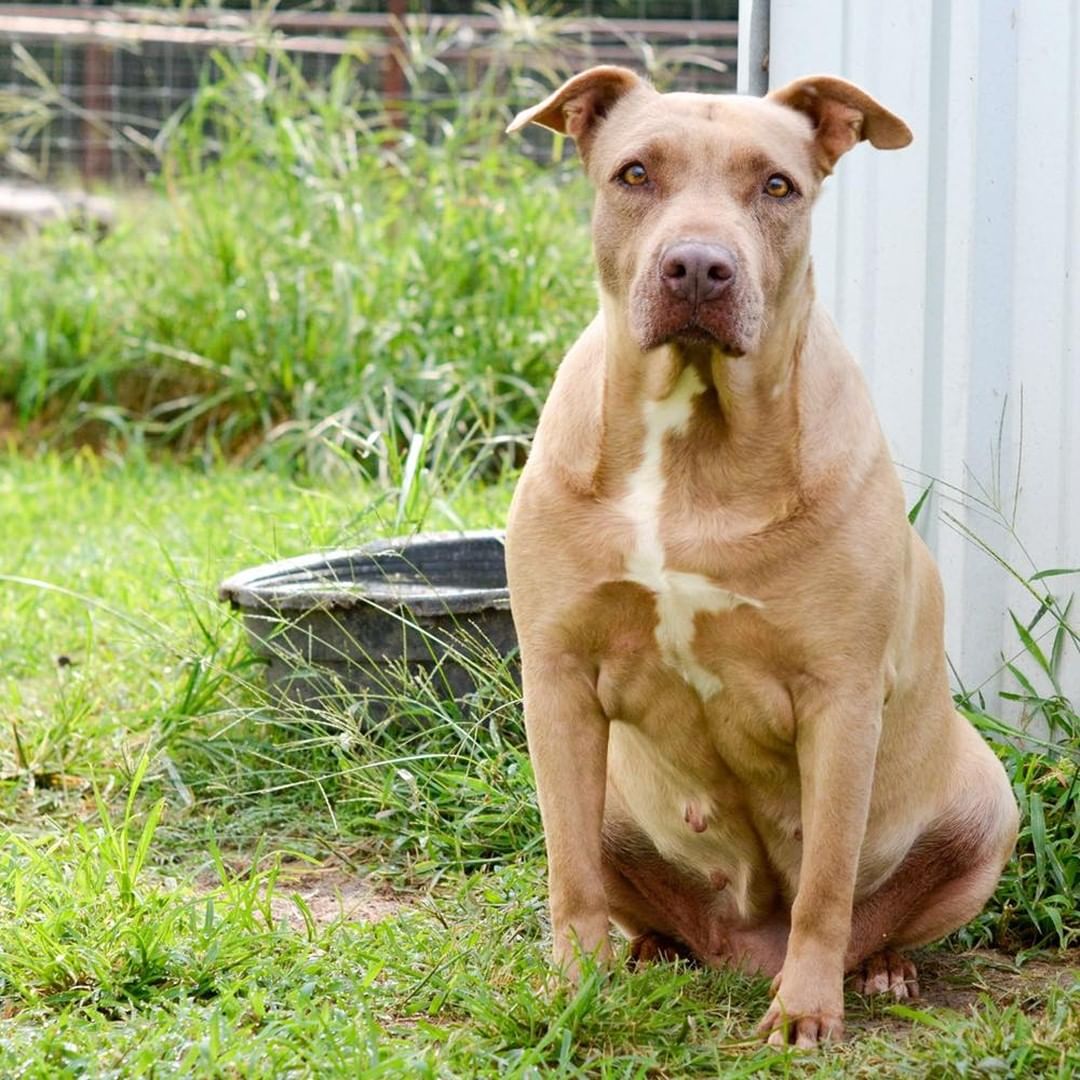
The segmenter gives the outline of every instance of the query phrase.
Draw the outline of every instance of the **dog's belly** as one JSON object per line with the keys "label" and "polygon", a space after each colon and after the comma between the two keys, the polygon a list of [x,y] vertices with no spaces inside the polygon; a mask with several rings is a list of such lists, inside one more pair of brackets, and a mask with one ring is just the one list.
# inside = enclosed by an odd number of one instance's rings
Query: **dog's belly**
{"label": "dog's belly", "polygon": [[[608,815],[626,819],[647,836],[661,857],[699,878],[716,919],[750,926],[791,905],[798,889],[802,853],[801,786],[794,746],[781,738],[787,722],[758,714],[761,698],[740,696],[734,679],[705,704],[689,684],[675,685],[666,677],[656,681],[650,706],[639,709],[630,704],[647,682],[650,665],[638,658],[639,674],[621,696],[624,718],[611,719],[608,755]],[[874,894],[897,869],[924,826],[916,803],[910,816],[901,812],[871,820],[860,853],[855,890],[856,902]]]}
{"label": "dog's belly", "polygon": [[608,752],[609,812],[628,817],[664,858],[695,874],[714,896],[712,906],[718,918],[753,924],[793,899],[801,853],[797,764],[784,717],[763,716],[763,706],[779,688],[764,678],[756,693],[746,691],[739,670],[705,698],[690,680],[673,670],[656,646],[602,665],[600,685],[602,703],[612,720]]}

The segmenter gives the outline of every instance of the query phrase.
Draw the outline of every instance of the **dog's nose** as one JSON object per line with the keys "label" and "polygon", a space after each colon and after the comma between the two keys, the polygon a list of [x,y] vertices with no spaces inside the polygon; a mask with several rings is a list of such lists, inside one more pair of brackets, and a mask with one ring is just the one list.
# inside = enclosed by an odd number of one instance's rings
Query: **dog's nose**
{"label": "dog's nose", "polygon": [[693,241],[687,241],[672,245],[663,252],[658,267],[663,284],[676,296],[695,305],[718,298],[734,281],[737,269],[736,257],[730,249],[722,245]]}

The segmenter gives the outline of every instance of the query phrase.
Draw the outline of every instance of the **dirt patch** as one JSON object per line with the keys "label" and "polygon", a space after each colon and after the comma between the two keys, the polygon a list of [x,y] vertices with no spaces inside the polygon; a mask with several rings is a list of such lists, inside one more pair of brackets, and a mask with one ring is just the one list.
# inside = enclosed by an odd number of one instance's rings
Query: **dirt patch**
{"label": "dirt patch", "polygon": [[337,921],[374,922],[398,912],[406,906],[402,898],[354,871],[334,866],[312,870],[308,868],[294,872],[283,866],[269,904],[275,920],[286,920],[293,929],[302,930],[307,926],[304,914],[294,898],[300,899],[316,925],[321,927]]}
{"label": "dirt patch", "polygon": [[[395,914],[409,906],[407,898],[381,883],[374,882],[362,872],[336,863],[315,867],[303,862],[282,863],[277,875],[273,894],[270,899],[270,911],[275,922],[285,921],[292,929],[303,931],[307,925],[304,910],[297,902],[297,897],[316,926],[320,928],[338,921],[370,923]],[[200,893],[216,893],[222,888],[216,875],[207,874],[196,879],[195,886]],[[231,862],[228,867],[233,873],[244,874],[249,868]]]}
{"label": "dirt patch", "polygon": [[19,434],[19,430],[13,404],[6,400],[0,400],[0,443],[14,442]]}
{"label": "dirt patch", "polygon": [[963,953],[929,952],[919,958],[920,981],[925,1002],[967,1012],[984,994],[999,1004],[1018,1004],[1024,1007],[1042,1000],[1052,986],[1068,986],[1080,978],[1080,949],[1073,949],[1059,955],[1049,954],[1031,958],[1019,966],[1014,955],[994,950],[975,950]]}
{"label": "dirt patch", "polygon": [[[969,1014],[975,1011],[981,999],[987,997],[998,1005],[1017,1005],[1028,1012],[1040,1012],[1052,987],[1068,987],[1080,980],[1080,949],[1072,949],[1060,954],[1047,953],[1018,964],[1015,955],[998,950],[980,949],[957,953],[940,950],[926,950],[912,955],[919,973],[920,998],[908,1004],[917,1009],[933,1012],[939,1009]],[[909,1036],[918,1027],[887,1012],[892,1000],[880,995],[872,999],[862,999],[863,1006],[849,1013],[849,1029],[874,1032],[899,1038]]]}

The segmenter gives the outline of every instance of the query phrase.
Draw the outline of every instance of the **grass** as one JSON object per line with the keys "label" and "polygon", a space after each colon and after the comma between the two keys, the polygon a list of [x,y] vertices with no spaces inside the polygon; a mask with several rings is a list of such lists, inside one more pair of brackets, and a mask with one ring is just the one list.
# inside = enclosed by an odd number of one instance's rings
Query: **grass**
{"label": "grass", "polygon": [[540,388],[593,305],[580,170],[537,164],[502,132],[508,108],[481,97],[436,125],[425,111],[400,130],[362,90],[357,62],[346,57],[326,85],[309,85],[282,55],[240,65],[221,55],[191,107],[161,134],[153,192],[121,204],[118,225],[104,237],[63,222],[30,243],[0,249],[0,392],[28,441],[148,444],[207,461],[223,455],[319,472],[345,457],[386,473],[387,457],[429,428],[453,432],[457,454],[514,459],[538,414]]}
{"label": "grass", "polygon": [[[902,1015],[850,997],[851,1043],[808,1059],[759,1047],[752,1030],[768,994],[763,980],[670,967],[587,980],[575,996],[548,994],[540,830],[513,692],[498,685],[482,715],[464,719],[448,702],[421,701],[428,726],[408,736],[320,727],[266,703],[235,620],[213,600],[217,580],[242,565],[325,546],[357,543],[392,530],[401,492],[380,492],[360,472],[343,481],[297,481],[278,474],[219,467],[203,472],[137,458],[116,464],[84,452],[74,457],[5,458],[0,466],[0,512],[8,555],[0,588],[0,706],[13,734],[0,755],[0,809],[7,838],[0,861],[0,1009],[6,1017],[0,1073],[23,1076],[488,1075],[492,1076],[795,1075],[1071,1075],[1078,1065],[1080,988],[1067,975],[1076,955],[1037,951],[1069,942],[1077,924],[1076,895],[1063,887],[1076,872],[1075,727],[1062,746],[1017,749],[999,744],[1028,812],[1021,848],[988,912],[955,941],[922,957],[932,1003]],[[509,483],[433,492],[416,524],[496,524],[505,512]],[[346,907],[353,888],[393,899],[390,916],[373,924],[317,911],[310,884],[334,867]],[[1014,956],[967,946],[1005,944]]]}

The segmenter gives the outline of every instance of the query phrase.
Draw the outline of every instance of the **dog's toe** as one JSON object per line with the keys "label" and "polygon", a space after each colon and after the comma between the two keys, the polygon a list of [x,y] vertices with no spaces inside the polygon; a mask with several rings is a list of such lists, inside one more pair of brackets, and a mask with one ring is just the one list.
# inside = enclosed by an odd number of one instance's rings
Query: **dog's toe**
{"label": "dog's toe", "polygon": [[916,968],[912,961],[894,950],[884,949],[867,958],[853,976],[854,990],[866,996],[887,994],[897,1001],[911,1000],[920,996]]}

